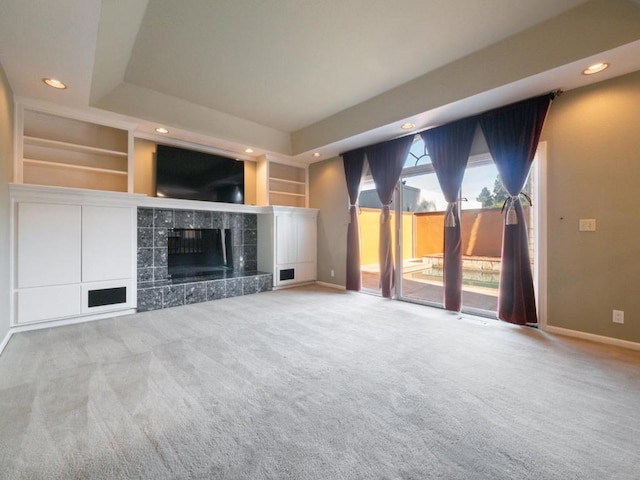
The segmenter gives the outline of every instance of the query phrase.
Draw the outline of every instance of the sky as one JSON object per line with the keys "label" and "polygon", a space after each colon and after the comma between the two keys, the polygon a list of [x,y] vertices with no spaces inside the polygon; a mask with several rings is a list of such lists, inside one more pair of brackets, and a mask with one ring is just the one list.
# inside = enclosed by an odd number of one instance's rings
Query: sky
{"label": "sky", "polygon": [[[461,196],[468,200],[461,202],[461,209],[473,209],[482,207],[481,203],[475,200],[485,186],[492,192],[497,172],[495,165],[491,164],[470,168],[466,170],[461,190]],[[416,187],[421,189],[422,195],[426,200],[434,201],[438,210],[445,210],[447,202],[445,201],[435,174],[429,174],[406,178],[406,185]]]}
{"label": "sky", "polygon": [[[460,195],[468,200],[461,202],[461,209],[475,209],[483,207],[476,199],[485,186],[492,192],[495,180],[498,173],[494,163],[490,163],[466,168]],[[447,203],[442,194],[435,172],[418,176],[406,177],[406,185],[419,188],[423,199],[434,202],[438,211],[445,211]],[[420,139],[412,145],[411,152],[415,157],[409,156],[404,167],[429,164],[430,160],[425,152],[423,143]],[[374,189],[373,182],[364,182],[362,190]],[[416,157],[420,158],[416,162]]]}

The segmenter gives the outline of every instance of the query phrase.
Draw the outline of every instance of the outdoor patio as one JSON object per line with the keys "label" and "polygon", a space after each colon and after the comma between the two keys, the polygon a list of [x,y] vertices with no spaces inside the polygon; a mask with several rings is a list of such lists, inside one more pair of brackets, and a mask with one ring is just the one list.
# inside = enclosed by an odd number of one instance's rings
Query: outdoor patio
{"label": "outdoor patio", "polygon": [[[442,273],[438,279],[435,275],[419,275],[425,271],[432,273],[434,264],[429,260],[417,259],[410,259],[403,261],[402,296],[411,299],[442,305],[443,301],[443,294]],[[463,305],[467,307],[493,312],[497,311],[497,300],[498,290],[497,284],[493,287],[464,284],[465,281],[472,282],[482,274],[482,270],[465,268],[463,272]],[[379,268],[377,264],[362,265],[362,285],[364,289],[376,292],[380,292],[379,279]],[[480,261],[479,257],[463,260],[463,266],[465,261],[469,263],[475,262],[485,266],[485,274],[490,264],[492,269],[490,274],[494,279],[499,273],[499,259],[486,259]]]}

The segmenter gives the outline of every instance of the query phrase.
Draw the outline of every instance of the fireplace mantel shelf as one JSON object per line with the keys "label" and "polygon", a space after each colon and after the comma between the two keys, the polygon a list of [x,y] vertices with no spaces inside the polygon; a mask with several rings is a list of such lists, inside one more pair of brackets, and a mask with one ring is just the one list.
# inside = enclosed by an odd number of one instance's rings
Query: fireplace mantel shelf
{"label": "fireplace mantel shelf", "polygon": [[138,200],[138,207],[186,210],[215,211],[234,213],[242,213],[267,214],[275,212],[292,212],[304,210],[310,210],[317,211],[317,209],[311,209],[298,207],[282,206],[264,206],[237,204],[177,199],[141,196]]}
{"label": "fireplace mantel shelf", "polygon": [[316,211],[318,209],[284,206],[263,206],[189,200],[168,198],[152,197],[142,194],[137,194],[64,187],[21,184],[11,183],[10,188],[11,197],[19,201],[38,201],[42,202],[51,201],[67,203],[92,203],[106,205],[127,205],[150,208],[209,211],[216,212],[266,214],[277,212]]}

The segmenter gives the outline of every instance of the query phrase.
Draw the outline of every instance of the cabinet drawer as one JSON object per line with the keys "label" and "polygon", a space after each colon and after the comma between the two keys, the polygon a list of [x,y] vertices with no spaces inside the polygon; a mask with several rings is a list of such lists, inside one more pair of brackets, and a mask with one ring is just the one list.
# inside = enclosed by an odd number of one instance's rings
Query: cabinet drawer
{"label": "cabinet drawer", "polygon": [[19,323],[49,320],[66,317],[78,316],[81,312],[81,290],[80,285],[65,285],[61,286],[57,286],[23,289],[17,292],[17,318]]}
{"label": "cabinet drawer", "polygon": [[316,280],[315,263],[307,262],[309,263],[300,263],[296,265],[297,275],[297,282],[307,282]]}

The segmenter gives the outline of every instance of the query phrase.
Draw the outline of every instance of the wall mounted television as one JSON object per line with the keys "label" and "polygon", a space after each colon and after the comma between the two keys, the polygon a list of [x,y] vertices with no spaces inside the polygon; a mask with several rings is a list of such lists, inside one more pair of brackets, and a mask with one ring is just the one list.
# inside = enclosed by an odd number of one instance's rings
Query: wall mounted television
{"label": "wall mounted television", "polygon": [[156,196],[171,198],[244,204],[244,162],[218,155],[189,150],[172,146],[158,145],[156,149]]}

